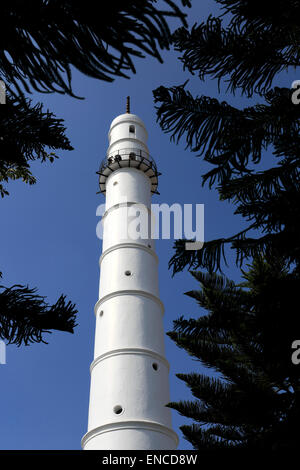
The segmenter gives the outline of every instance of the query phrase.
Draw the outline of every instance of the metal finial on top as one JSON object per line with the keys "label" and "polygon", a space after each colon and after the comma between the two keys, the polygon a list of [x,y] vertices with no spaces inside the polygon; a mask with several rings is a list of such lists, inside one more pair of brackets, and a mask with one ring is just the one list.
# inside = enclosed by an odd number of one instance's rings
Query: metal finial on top
{"label": "metal finial on top", "polygon": [[130,113],[130,96],[127,96],[126,105],[126,113]]}

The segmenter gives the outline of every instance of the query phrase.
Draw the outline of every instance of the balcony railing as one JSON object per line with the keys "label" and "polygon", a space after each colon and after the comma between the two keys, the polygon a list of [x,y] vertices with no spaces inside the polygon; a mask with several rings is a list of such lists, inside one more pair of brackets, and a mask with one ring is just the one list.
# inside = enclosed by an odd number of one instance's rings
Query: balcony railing
{"label": "balcony railing", "polygon": [[120,168],[131,167],[141,170],[151,179],[151,193],[159,194],[157,190],[158,182],[158,176],[162,173],[158,173],[155,161],[148,153],[141,149],[135,148],[123,148],[110,153],[101,162],[99,171],[97,173],[99,176],[99,182],[100,192],[105,193],[106,189],[106,180],[109,175]]}

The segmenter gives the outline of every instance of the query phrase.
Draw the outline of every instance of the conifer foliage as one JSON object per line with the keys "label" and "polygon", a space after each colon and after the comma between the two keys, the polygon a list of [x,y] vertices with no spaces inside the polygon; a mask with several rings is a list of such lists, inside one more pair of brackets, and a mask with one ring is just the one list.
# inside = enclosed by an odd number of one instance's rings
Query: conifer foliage
{"label": "conifer foliage", "polygon": [[[0,106],[0,182],[20,178],[31,185],[36,181],[29,168],[30,160],[52,161],[58,150],[72,150],[71,144],[65,135],[65,129],[62,125],[62,119],[57,119],[48,111],[44,112],[41,103],[33,106],[23,93],[35,91],[46,93],[56,92],[76,96],[72,89],[72,67],[86,75],[97,79],[111,82],[117,77],[129,77],[128,72],[136,73],[134,59],[143,57],[147,54],[162,62],[160,49],[168,49],[170,45],[170,31],[167,19],[174,16],[186,25],[185,15],[172,0],[164,0],[165,9],[159,9],[153,0],[137,0],[128,3],[121,0],[112,0],[99,11],[99,3],[88,0],[86,2],[62,0],[12,0],[3,4],[1,8],[2,29],[1,33],[2,45],[0,52],[0,80],[4,83],[7,94],[6,103]],[[0,196],[8,194],[6,189],[0,186]],[[190,0],[181,0],[182,6],[190,6]],[[48,155],[46,149],[55,150]]]}
{"label": "conifer foliage", "polygon": [[[201,290],[188,292],[206,312],[196,319],[178,318],[169,336],[183,349],[218,374],[214,377],[196,373],[177,375],[187,384],[196,400],[168,404],[183,415],[193,419],[194,424],[182,426],[183,435],[198,449],[238,447],[276,449],[297,447],[297,424],[300,418],[300,366],[292,362],[292,343],[299,338],[300,329],[297,298],[300,287],[300,106],[292,101],[292,88],[273,85],[279,73],[300,66],[300,29],[299,25],[300,1],[286,0],[274,3],[255,0],[215,0],[223,12],[218,18],[213,16],[189,29],[183,26],[173,33],[173,42],[184,68],[201,79],[215,79],[231,93],[238,92],[252,100],[247,107],[241,109],[218,99],[202,95],[194,97],[189,91],[186,83],[167,88],[162,86],[154,90],[158,121],[163,131],[170,134],[173,141],[184,140],[188,149],[195,153],[212,167],[202,177],[202,183],[217,188],[221,200],[231,202],[235,207],[235,213],[248,223],[245,229],[228,237],[205,242],[203,248],[197,251],[185,251],[185,240],[175,241],[175,252],[169,264],[175,274],[187,267],[201,286]],[[237,264],[242,268],[248,259],[248,271],[242,270],[244,281],[242,285],[236,285],[221,274],[227,247],[235,251]],[[267,155],[268,160],[264,170],[257,170],[257,166]],[[260,104],[253,104],[256,96]]]}
{"label": "conifer foliage", "polygon": [[[30,163],[34,160],[53,162],[60,151],[73,149],[66,135],[62,119],[56,118],[49,110],[45,111],[40,103],[33,105],[25,94],[34,91],[45,93],[64,93],[78,98],[72,89],[72,67],[93,78],[110,82],[117,77],[129,78],[131,73],[136,73],[134,60],[149,55],[162,62],[160,49],[170,49],[170,31],[167,20],[171,17],[176,18],[186,25],[185,14],[173,0],[162,0],[160,9],[154,0],[136,0],[129,2],[122,0],[111,0],[107,3],[91,1],[67,0],[11,0],[1,4],[0,86],[6,85],[6,104],[0,104],[0,194],[3,198],[8,192],[6,184],[12,179],[20,179],[29,184],[34,184],[36,180],[30,169]],[[44,341],[44,333],[52,329],[73,332],[77,310],[63,295],[50,307],[35,290],[26,286],[15,285],[11,287],[0,286],[0,338],[18,345]],[[190,0],[181,0],[180,5],[190,7]]]}
{"label": "conifer foliage", "polygon": [[[94,78],[111,82],[116,77],[129,77],[128,72],[136,72],[133,59],[150,55],[162,62],[159,49],[168,49],[170,42],[170,30],[166,19],[176,17],[186,26],[185,15],[173,0],[163,0],[161,10],[154,0],[136,0],[129,2],[122,0],[111,0],[105,3],[88,0],[84,2],[77,0],[13,0],[4,3],[1,8],[2,30],[1,35],[3,43],[0,53],[0,75],[10,89],[14,89],[19,95],[23,89],[28,92],[33,89],[38,91],[67,93],[74,96],[71,81],[72,75],[70,67],[74,67],[86,75]],[[182,6],[190,6],[190,0],[181,0]]]}
{"label": "conifer foliage", "polygon": [[73,149],[68,138],[66,137],[62,119],[57,119],[54,114],[48,111],[43,111],[43,105],[39,103],[32,105],[32,101],[28,99],[21,101],[9,94],[6,100],[6,104],[0,106],[0,127],[1,131],[0,142],[0,195],[3,197],[9,194],[7,190],[3,185],[3,182],[7,183],[9,180],[22,179],[25,183],[33,184],[37,181],[30,171],[30,164],[33,160],[48,161],[53,162],[57,155],[57,150],[71,150]]}
{"label": "conifer foliage", "polygon": [[256,257],[247,271],[243,271],[244,282],[239,285],[216,273],[206,274],[199,271],[192,271],[192,275],[200,284],[201,289],[185,293],[196,300],[202,311],[198,319],[186,319],[182,317],[175,321],[173,331],[168,333],[178,346],[186,350],[190,355],[215,372],[212,377],[199,373],[177,374],[177,377],[186,383],[196,400],[189,400],[171,403],[167,405],[195,422],[191,425],[185,425],[181,427],[184,437],[193,444],[194,448],[202,450],[209,449],[235,447],[274,450],[298,447],[297,429],[300,416],[300,390],[299,367],[292,362],[292,344],[295,339],[295,332],[300,331],[300,319],[296,309],[299,277],[290,272],[283,260],[273,259],[269,261],[261,257]]}
{"label": "conifer foliage", "polygon": [[8,288],[0,285],[0,338],[7,341],[8,344],[25,345],[36,342],[42,342],[47,344],[44,338],[44,333],[51,333],[50,329],[54,329],[72,333],[76,325],[75,321],[77,312],[74,304],[66,300],[66,296],[62,295],[60,297],[54,305],[50,306],[45,302],[45,298],[37,294],[35,289],[31,289],[27,286],[15,285]]}
{"label": "conifer foliage", "polygon": [[[207,21],[193,27],[190,32],[185,26],[173,34],[174,48],[182,53],[181,60],[185,68],[194,74],[198,72],[200,79],[212,77],[226,82],[229,91],[239,91],[254,98],[256,94],[266,102],[239,109],[225,102],[205,96],[192,97],[185,84],[168,88],[162,86],[154,91],[158,121],[162,129],[175,141],[185,138],[187,147],[212,165],[212,169],[203,176],[203,184],[217,185],[221,200],[232,201],[236,208],[236,213],[242,215],[249,223],[247,229],[226,239],[215,240],[205,243],[202,250],[186,252],[184,241],[176,241],[175,253],[169,264],[175,274],[186,266],[195,269],[201,266],[211,270],[220,268],[226,244],[236,251],[238,263],[260,252],[272,251],[273,255],[285,253],[292,263],[299,255],[298,241],[300,237],[299,171],[300,159],[299,142],[300,106],[293,104],[291,97],[293,91],[289,88],[272,87],[272,81],[278,72],[300,64],[299,47],[300,31],[295,14],[300,11],[300,2],[278,2],[271,8],[266,8],[259,1],[215,0],[227,11],[233,14],[228,26],[222,28],[222,19],[209,17]],[[265,150],[273,150],[274,159],[269,169],[257,172],[253,166],[261,161]],[[254,238],[246,236],[252,229],[260,229],[261,236]],[[268,36],[268,40],[260,40],[261,35]]]}

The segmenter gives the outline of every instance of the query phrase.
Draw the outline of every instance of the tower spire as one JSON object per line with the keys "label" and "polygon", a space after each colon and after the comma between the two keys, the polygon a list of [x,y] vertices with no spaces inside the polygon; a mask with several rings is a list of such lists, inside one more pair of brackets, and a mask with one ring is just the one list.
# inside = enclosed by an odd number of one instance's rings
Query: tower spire
{"label": "tower spire", "polygon": [[130,113],[130,96],[127,96],[126,101],[126,113]]}

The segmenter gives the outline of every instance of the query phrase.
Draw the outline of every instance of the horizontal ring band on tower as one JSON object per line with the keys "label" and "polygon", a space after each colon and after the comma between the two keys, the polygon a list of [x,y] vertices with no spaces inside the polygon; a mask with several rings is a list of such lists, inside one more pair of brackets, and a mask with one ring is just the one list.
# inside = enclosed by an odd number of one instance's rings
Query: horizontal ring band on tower
{"label": "horizontal ring band on tower", "polygon": [[156,253],[150,248],[142,244],[130,242],[126,242],[128,243],[120,243],[113,246],[105,250],[102,254],[99,259],[100,266],[102,262],[104,257],[111,252],[117,250],[117,249],[128,248],[136,248],[141,249],[152,255],[155,259],[158,264],[158,257]]}
{"label": "horizontal ring band on tower", "polygon": [[96,302],[94,309],[95,316],[97,313],[97,309],[106,301],[119,295],[138,295],[143,296],[149,298],[157,303],[160,307],[162,311],[162,315],[164,312],[164,306],[162,302],[159,298],[152,294],[148,292],[140,290],[129,289],[125,289],[123,290],[119,290],[108,294],[104,296]]}
{"label": "horizontal ring band on tower", "polygon": [[103,216],[102,217],[102,222],[106,216],[112,211],[121,207],[129,207],[134,205],[138,205],[141,206],[141,205],[147,209],[150,214],[151,214],[151,208],[150,208],[143,204],[136,202],[121,202],[123,203],[118,203],[112,206],[104,212]]}
{"label": "horizontal ring band on tower", "polygon": [[110,432],[127,429],[140,430],[144,430],[162,433],[166,435],[175,441],[177,448],[179,440],[177,435],[172,429],[157,422],[148,420],[129,420],[127,421],[123,421],[108,423],[93,429],[88,432],[83,436],[82,441],[82,447],[84,447],[88,441],[97,436],[103,433]]}
{"label": "horizontal ring band on tower", "polygon": [[149,349],[139,348],[119,348],[121,349],[116,349],[102,354],[95,359],[93,361],[90,366],[90,374],[93,369],[97,364],[106,359],[114,356],[125,355],[137,355],[148,356],[161,362],[167,367],[168,371],[170,367],[169,363],[165,357],[156,352]]}

